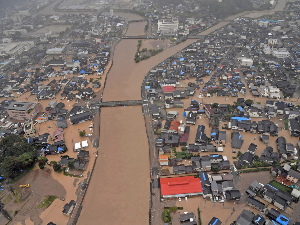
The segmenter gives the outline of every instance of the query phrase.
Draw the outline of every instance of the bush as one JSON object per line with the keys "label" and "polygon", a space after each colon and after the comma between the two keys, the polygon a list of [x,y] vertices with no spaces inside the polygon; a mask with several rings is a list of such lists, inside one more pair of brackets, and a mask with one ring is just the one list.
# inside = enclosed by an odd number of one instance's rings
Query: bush
{"label": "bush", "polygon": [[289,129],[288,124],[289,120],[287,119],[285,119],[283,120],[284,124],[284,129],[287,130]]}
{"label": "bush", "polygon": [[38,208],[42,208],[44,207],[48,208],[57,197],[55,196],[49,195],[51,196],[47,196],[44,200],[38,207]]}
{"label": "bush", "polygon": [[170,223],[171,222],[171,218],[170,211],[168,209],[164,209],[164,211],[162,213],[162,217],[164,222],[166,223]]}
{"label": "bush", "polygon": [[183,151],[186,151],[187,149],[187,147],[181,147],[182,152]]}

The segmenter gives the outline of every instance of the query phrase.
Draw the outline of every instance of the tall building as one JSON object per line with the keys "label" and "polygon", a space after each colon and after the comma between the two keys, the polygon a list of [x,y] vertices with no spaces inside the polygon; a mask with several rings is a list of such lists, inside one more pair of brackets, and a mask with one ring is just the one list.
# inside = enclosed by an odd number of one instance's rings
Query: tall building
{"label": "tall building", "polygon": [[7,112],[9,116],[10,117],[17,120],[25,121],[31,119],[35,119],[38,113],[42,111],[42,106],[40,103],[22,102],[13,102],[8,106],[7,111]]}
{"label": "tall building", "polygon": [[162,35],[172,35],[170,36],[176,35],[178,30],[179,24],[178,19],[174,18],[172,19],[166,19],[158,20],[158,28],[157,32],[161,34]]}
{"label": "tall building", "polygon": [[23,129],[24,127],[24,131],[26,138],[31,138],[35,137],[35,127],[32,120],[30,120],[25,123],[24,124]]}

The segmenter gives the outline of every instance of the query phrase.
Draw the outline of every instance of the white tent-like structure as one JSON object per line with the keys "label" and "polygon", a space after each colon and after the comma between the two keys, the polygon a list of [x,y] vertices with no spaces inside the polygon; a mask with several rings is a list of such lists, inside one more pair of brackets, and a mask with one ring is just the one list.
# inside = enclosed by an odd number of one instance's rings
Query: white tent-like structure
{"label": "white tent-like structure", "polygon": [[79,142],[77,143],[75,143],[75,150],[78,151],[81,149],[81,143]]}
{"label": "white tent-like structure", "polygon": [[83,148],[87,148],[88,147],[88,143],[86,139],[85,141],[82,141],[82,146]]}

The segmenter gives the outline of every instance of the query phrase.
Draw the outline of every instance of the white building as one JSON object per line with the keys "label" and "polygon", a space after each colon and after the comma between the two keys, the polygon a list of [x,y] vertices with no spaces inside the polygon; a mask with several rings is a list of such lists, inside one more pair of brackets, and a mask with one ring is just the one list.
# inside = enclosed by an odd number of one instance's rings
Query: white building
{"label": "white building", "polygon": [[272,53],[273,56],[277,58],[282,58],[280,59],[285,58],[286,58],[290,56],[290,53],[287,51],[281,51],[273,50]]}
{"label": "white building", "polygon": [[27,32],[27,30],[25,29],[13,29],[11,30],[7,30],[3,31],[4,35],[8,36],[11,35],[18,34],[18,33],[22,34],[26,34]]}
{"label": "white building", "polygon": [[3,38],[2,41],[4,43],[9,43],[13,42],[13,39],[11,38]]}
{"label": "white building", "polygon": [[163,35],[176,35],[179,25],[178,19],[161,19],[163,20],[158,20],[158,28],[157,32]]}
{"label": "white building", "polygon": [[49,49],[46,51],[47,52],[45,53],[50,55],[51,53],[51,55],[56,54],[62,54],[63,49],[64,51],[64,46],[63,48],[55,48]]}
{"label": "white building", "polygon": [[253,65],[253,60],[250,58],[242,58],[241,61],[241,66],[245,66],[249,67]]}
{"label": "white building", "polygon": [[277,44],[277,39],[273,39],[271,38],[269,39],[268,40],[268,44],[274,45]]}
{"label": "white building", "polygon": [[5,44],[1,44],[0,47],[0,56],[7,56],[14,57],[14,58],[19,55],[23,53],[25,51],[27,51],[36,45],[34,43],[33,41],[27,41],[25,42],[14,42]]}

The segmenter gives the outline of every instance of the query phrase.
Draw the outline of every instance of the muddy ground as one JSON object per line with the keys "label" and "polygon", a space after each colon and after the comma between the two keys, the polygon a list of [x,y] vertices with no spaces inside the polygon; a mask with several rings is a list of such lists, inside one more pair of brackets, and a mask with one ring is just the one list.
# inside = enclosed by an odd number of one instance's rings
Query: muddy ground
{"label": "muddy ground", "polygon": [[[47,195],[53,195],[58,197],[57,201],[62,201],[58,199],[65,199],[67,192],[63,185],[53,178],[53,172],[47,165],[44,170],[35,169],[30,173],[15,184],[16,190],[19,194],[4,207],[13,218],[13,224],[26,224],[25,220],[29,219],[35,224],[41,224],[43,221],[41,215],[45,208],[39,208],[39,206],[44,200]],[[22,184],[28,184],[31,185],[27,188],[19,188],[17,187]],[[17,210],[19,212],[14,216],[14,215]]]}

